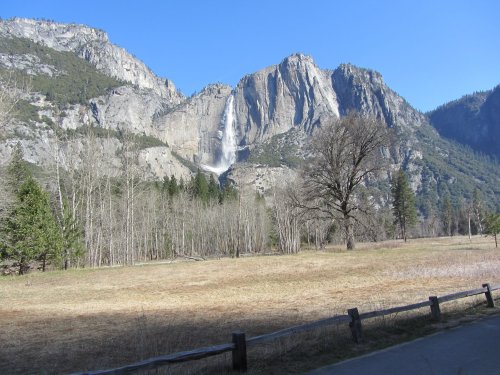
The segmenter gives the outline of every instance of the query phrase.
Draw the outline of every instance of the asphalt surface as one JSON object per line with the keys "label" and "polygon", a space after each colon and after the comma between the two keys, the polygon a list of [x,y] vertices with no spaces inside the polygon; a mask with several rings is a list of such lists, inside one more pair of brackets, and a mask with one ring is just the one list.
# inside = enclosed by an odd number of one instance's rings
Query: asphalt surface
{"label": "asphalt surface", "polygon": [[468,375],[477,374],[481,375],[500,374],[500,315],[479,320],[469,324],[447,330],[422,338],[365,355],[312,371],[308,375],[362,375],[366,374],[375,375],[391,375],[395,374],[416,375],[424,374],[437,375]]}

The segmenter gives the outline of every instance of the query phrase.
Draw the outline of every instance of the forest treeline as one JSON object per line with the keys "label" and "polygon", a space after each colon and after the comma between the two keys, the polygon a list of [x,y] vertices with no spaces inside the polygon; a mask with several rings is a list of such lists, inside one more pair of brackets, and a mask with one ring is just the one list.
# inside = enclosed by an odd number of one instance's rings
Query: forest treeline
{"label": "forest treeline", "polygon": [[[415,210],[415,196],[403,171],[394,174],[389,198],[382,207],[374,208],[368,191],[362,182],[370,167],[357,176],[346,170],[343,174],[313,159],[309,164],[332,172],[329,182],[338,179],[339,187],[346,176],[355,176],[356,185],[351,182],[346,185],[352,189],[346,193],[340,188],[337,197],[328,203],[329,192],[322,189],[320,180],[314,187],[311,183],[318,170],[306,169],[297,181],[283,181],[266,199],[252,191],[237,190],[229,183],[222,185],[211,175],[198,171],[187,181],[173,175],[158,181],[147,181],[138,162],[140,147],[135,136],[124,136],[119,154],[120,164],[118,173],[109,172],[114,170],[105,156],[104,147],[90,127],[83,137],[82,149],[76,160],[69,160],[62,151],[72,140],[60,136],[55,147],[54,167],[43,175],[24,160],[21,145],[16,145],[7,169],[3,173],[3,183],[0,235],[0,253],[5,273],[24,273],[32,269],[111,266],[182,257],[197,259],[211,257],[232,257],[269,252],[296,253],[303,246],[321,248],[330,243],[352,243],[356,240],[377,241],[388,239],[446,235],[488,233],[487,222],[479,191],[475,191],[472,199],[453,204],[447,196],[442,199],[442,207],[429,208],[424,214]],[[352,125],[361,118],[347,118],[352,124],[344,129],[358,129],[352,136],[359,141],[362,128]],[[378,136],[374,133],[364,138],[368,143]],[[336,210],[327,210],[329,203],[338,205]],[[352,159],[352,152],[342,152],[348,159]],[[372,149],[376,151],[380,144],[372,144]],[[318,147],[331,147],[320,143]],[[345,130],[346,138],[351,130]]]}
{"label": "forest treeline", "polygon": [[81,168],[64,172],[57,166],[49,178],[45,178],[47,191],[33,178],[30,166],[23,159],[21,148],[16,146],[7,173],[7,179],[10,196],[9,210],[2,219],[1,256],[21,274],[39,263],[44,270],[47,264],[60,268],[89,266],[93,267],[119,265],[130,265],[140,262],[178,257],[238,256],[242,253],[258,253],[267,249],[269,242],[269,217],[263,199],[255,195],[242,196],[230,185],[221,188],[212,175],[208,178],[199,171],[188,181],[178,180],[175,176],[165,177],[163,181],[148,182],[141,178],[136,153],[130,147],[122,156],[123,175],[114,177],[105,174],[99,150],[93,136],[89,134],[86,147],[90,147]]}

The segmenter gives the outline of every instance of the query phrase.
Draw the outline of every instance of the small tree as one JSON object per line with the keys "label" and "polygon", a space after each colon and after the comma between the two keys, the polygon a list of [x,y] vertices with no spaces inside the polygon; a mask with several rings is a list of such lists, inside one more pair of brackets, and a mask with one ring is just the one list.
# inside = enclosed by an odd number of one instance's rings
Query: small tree
{"label": "small tree", "polygon": [[17,262],[19,269],[19,274],[24,274],[29,268],[29,262],[39,259],[42,263],[42,270],[45,271],[46,261],[59,257],[61,253],[62,245],[62,237],[51,210],[49,200],[48,194],[44,192],[34,178],[30,176],[20,187],[16,195],[17,200],[2,228],[3,247],[5,248],[5,256]]}
{"label": "small tree", "polygon": [[178,194],[180,190],[180,188],[178,185],[176,177],[172,174],[168,183],[168,192],[170,197],[172,197]]}
{"label": "small tree", "polygon": [[476,225],[478,230],[479,234],[483,234],[483,210],[484,212],[483,204],[481,196],[479,189],[475,188],[473,193],[472,206],[472,212],[474,216]]}
{"label": "small tree", "polygon": [[179,191],[182,192],[186,191],[186,185],[182,176],[181,176],[179,180],[178,187]]}
{"label": "small tree", "polygon": [[409,184],[405,173],[400,169],[398,173],[394,176],[391,188],[393,203],[393,212],[395,219],[395,224],[400,227],[401,235],[405,242],[407,241],[407,232],[408,228],[416,223],[417,219],[417,213],[415,205],[415,195]]}
{"label": "small tree", "polygon": [[453,207],[450,200],[449,196],[445,196],[442,206],[442,218],[443,228],[446,234],[446,235],[451,236],[453,235],[453,228],[454,216]]}
{"label": "small tree", "polygon": [[30,174],[28,163],[23,160],[23,151],[20,143],[18,142],[13,148],[10,161],[5,171],[4,175],[0,176],[0,181],[4,181],[6,183],[0,183],[0,220],[5,219],[12,207],[16,199],[16,195],[19,189],[22,184]]}
{"label": "small tree", "polygon": [[494,237],[495,241],[495,247],[498,248],[498,245],[497,236],[500,232],[500,213],[490,213],[492,214],[487,215],[484,221],[485,224],[483,233],[487,235],[491,235]]}
{"label": "small tree", "polygon": [[209,200],[214,201],[218,200],[220,191],[219,187],[213,176],[214,175],[210,175],[208,183],[208,196]]}
{"label": "small tree", "polygon": [[61,255],[62,259],[62,266],[66,271],[73,262],[83,256],[84,252],[83,239],[83,233],[76,219],[71,211],[67,200],[63,200],[63,214],[60,221],[62,238],[62,251]]}
{"label": "small tree", "polygon": [[163,179],[162,185],[161,188],[162,192],[168,192],[168,190],[170,182],[170,179],[166,174]]}
{"label": "small tree", "polygon": [[198,169],[197,173],[193,179],[191,189],[192,187],[192,195],[197,198],[204,202],[208,202],[209,196],[209,188],[205,175]]}
{"label": "small tree", "polygon": [[297,253],[300,249],[300,210],[289,200],[290,194],[287,193],[285,188],[275,188],[273,196],[272,216],[273,216],[277,238],[277,246],[279,252],[289,254]]}
{"label": "small tree", "polygon": [[21,185],[25,182],[30,175],[28,164],[23,158],[24,157],[21,145],[18,141],[13,150],[11,155],[11,159],[7,168],[8,178],[8,183],[13,193],[17,194]]}

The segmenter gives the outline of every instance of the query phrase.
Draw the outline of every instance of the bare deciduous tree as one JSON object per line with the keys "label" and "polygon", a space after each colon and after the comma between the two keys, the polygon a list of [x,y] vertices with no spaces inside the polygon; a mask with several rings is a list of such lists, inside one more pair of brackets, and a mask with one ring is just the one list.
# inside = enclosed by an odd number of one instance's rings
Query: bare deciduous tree
{"label": "bare deciduous tree", "polygon": [[353,225],[356,218],[356,213],[363,210],[363,202],[358,199],[355,194],[358,187],[365,179],[376,174],[384,166],[382,149],[389,146],[389,132],[387,126],[380,120],[364,117],[359,114],[351,114],[343,118],[333,120],[319,129],[312,142],[312,155],[303,171],[300,198],[297,193],[294,198],[298,206],[308,210],[318,211],[333,218],[341,216],[345,233],[347,249],[355,249],[354,229]]}
{"label": "bare deciduous tree", "polygon": [[289,189],[278,187],[274,189],[273,212],[274,223],[277,236],[277,244],[278,250],[282,253],[290,254],[297,253],[300,248],[300,234],[301,214],[300,209],[295,206],[291,200],[292,194]]}
{"label": "bare deciduous tree", "polygon": [[30,81],[26,80],[27,81],[18,82],[13,75],[0,76],[0,129],[6,126],[11,118],[18,102],[19,102],[24,94],[30,92],[31,88]]}
{"label": "bare deciduous tree", "polygon": [[[24,93],[29,91],[30,88],[28,82],[18,85],[18,84],[12,75],[4,74],[0,76],[0,140],[3,140],[6,134],[6,130],[5,129],[13,117],[14,116],[15,108]],[[8,209],[11,205],[14,198],[13,194],[9,190],[7,184],[3,183],[8,177],[3,175],[3,170],[0,170],[1,175],[0,176],[0,218],[7,216]]]}

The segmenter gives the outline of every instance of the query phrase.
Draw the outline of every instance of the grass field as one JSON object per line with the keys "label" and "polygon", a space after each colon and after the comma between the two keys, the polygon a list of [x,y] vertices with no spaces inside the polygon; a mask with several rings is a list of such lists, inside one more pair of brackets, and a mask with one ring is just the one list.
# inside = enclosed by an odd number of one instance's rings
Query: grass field
{"label": "grass field", "polygon": [[[413,240],[407,243],[391,241],[374,244],[359,244],[357,250],[348,252],[336,246],[321,252],[306,251],[290,256],[262,256],[194,262],[177,262],[121,268],[89,269],[30,274],[25,276],[0,278],[0,373],[60,373],[117,366],[157,355],[230,341],[231,332],[239,330],[246,332],[248,337],[296,324],[345,313],[348,308],[358,307],[361,312],[427,300],[428,296],[481,287],[483,282],[500,283],[500,250],[495,249],[492,238],[474,237],[471,242],[465,237]],[[165,369],[166,373],[220,372],[231,363],[227,356],[222,356],[207,367]],[[282,347],[272,349],[283,355],[292,344],[277,343]]]}

